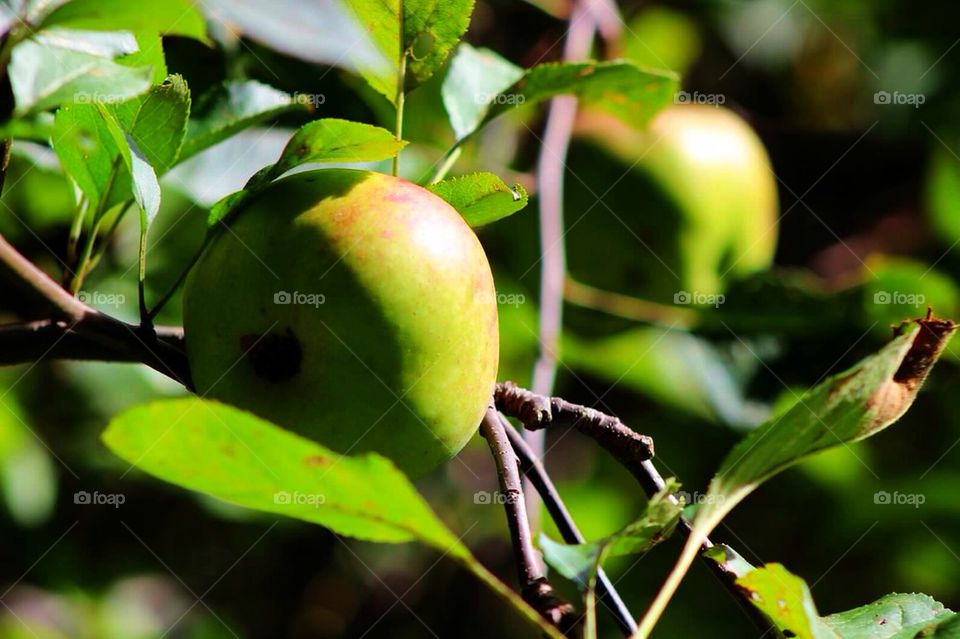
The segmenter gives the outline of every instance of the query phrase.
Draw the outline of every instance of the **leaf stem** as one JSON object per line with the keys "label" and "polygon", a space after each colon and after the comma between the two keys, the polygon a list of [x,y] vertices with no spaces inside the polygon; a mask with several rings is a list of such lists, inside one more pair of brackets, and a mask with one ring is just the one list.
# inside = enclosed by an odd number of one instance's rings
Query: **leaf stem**
{"label": "leaf stem", "polygon": [[[403,130],[403,123],[405,96],[405,76],[406,72],[407,52],[401,52],[398,73],[396,100],[395,138],[398,142],[402,140]],[[393,157],[392,164],[392,175],[397,177],[399,168],[399,159],[400,151]]]}
{"label": "leaf stem", "polygon": [[429,184],[433,185],[443,180],[462,154],[462,147],[459,142],[449,149],[442,160],[442,162],[430,180]]}
{"label": "leaf stem", "polygon": [[77,251],[83,226],[89,206],[87,198],[83,197],[80,200],[69,230],[66,257],[66,261],[68,268],[64,270],[64,280],[67,284],[71,275],[69,269],[70,265],[76,266],[77,262]]}
{"label": "leaf stem", "polygon": [[145,210],[141,209],[140,214],[140,223],[138,255],[138,299],[140,323],[140,328],[149,334],[153,333],[152,319],[146,303],[145,294],[146,259],[148,232],[148,224]]}

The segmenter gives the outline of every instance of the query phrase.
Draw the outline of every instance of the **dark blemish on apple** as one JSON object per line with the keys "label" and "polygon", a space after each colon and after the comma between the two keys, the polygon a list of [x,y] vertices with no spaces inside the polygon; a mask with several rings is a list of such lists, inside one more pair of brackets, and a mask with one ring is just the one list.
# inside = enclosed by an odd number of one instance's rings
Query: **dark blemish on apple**
{"label": "dark blemish on apple", "polygon": [[304,463],[309,467],[316,467],[329,465],[331,460],[327,458],[320,455],[312,455],[305,458]]}
{"label": "dark blemish on apple", "polygon": [[281,382],[293,378],[300,372],[302,361],[302,351],[300,341],[292,331],[288,329],[285,333],[277,332],[271,332],[264,335],[248,334],[240,336],[240,345],[257,376],[271,382]]}

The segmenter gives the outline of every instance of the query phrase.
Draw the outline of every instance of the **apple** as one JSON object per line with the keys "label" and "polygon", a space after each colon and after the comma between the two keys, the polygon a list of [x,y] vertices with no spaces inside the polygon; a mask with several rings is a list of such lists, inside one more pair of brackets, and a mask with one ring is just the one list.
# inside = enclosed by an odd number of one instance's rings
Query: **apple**
{"label": "apple", "polygon": [[276,181],[236,213],[204,252],[188,276],[183,297],[183,315],[187,352],[196,392],[246,409],[344,454],[375,451],[390,458],[409,475],[419,476],[457,454],[476,430],[491,397],[498,365],[498,322],[495,290],[489,263],[477,237],[456,210],[439,197],[406,180],[372,172],[336,169],[304,172]]}
{"label": "apple", "polygon": [[581,179],[568,180],[570,231],[567,241],[573,275],[592,283],[672,303],[671,295],[681,291],[711,296],[723,291],[727,282],[770,267],[777,243],[778,211],[777,184],[764,145],[749,124],[731,110],[717,106],[682,103],[663,110],[645,130],[633,128],[602,112],[584,111],[577,121],[578,139],[587,141],[591,148],[575,147],[571,154],[571,172]]}

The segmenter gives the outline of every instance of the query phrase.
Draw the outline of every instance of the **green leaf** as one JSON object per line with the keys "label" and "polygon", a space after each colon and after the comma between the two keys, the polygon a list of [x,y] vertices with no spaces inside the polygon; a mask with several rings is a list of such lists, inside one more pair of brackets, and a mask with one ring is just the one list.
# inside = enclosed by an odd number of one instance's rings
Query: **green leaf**
{"label": "green leaf", "polygon": [[754,430],[729,453],[710,485],[708,499],[696,516],[697,528],[714,524],[761,483],[784,469],[817,452],[869,437],[893,423],[909,408],[927,374],[957,327],[950,321],[927,319],[918,321],[876,354],[867,358],[853,368],[832,377],[802,395],[791,408]]}
{"label": "green leaf", "polygon": [[114,112],[122,128],[133,139],[148,161],[156,170],[158,174],[166,173],[176,162],[185,136],[190,109],[190,92],[184,79],[179,75],[172,75],[163,83],[153,87],[149,93],[116,106]]}
{"label": "green leaf", "polygon": [[952,321],[925,318],[901,326],[896,337],[881,350],[845,372],[831,377],[802,395],[792,407],[775,416],[745,437],[728,455],[710,484],[707,495],[693,522],[693,527],[675,567],[639,627],[638,634],[649,633],[695,558],[702,543],[723,518],[762,482],[814,453],[868,437],[884,429],[895,421],[910,407],[927,375],[957,327]]}
{"label": "green leaf", "polygon": [[489,49],[478,49],[462,42],[453,58],[442,86],[442,100],[457,139],[465,138],[478,127],[492,99],[514,84],[524,74],[523,69],[513,64]]}
{"label": "green leaf", "polygon": [[645,126],[658,111],[672,101],[677,88],[677,77],[669,72],[649,70],[625,61],[547,63],[528,69],[519,80],[490,99],[481,109],[482,117],[473,129],[459,137],[461,141],[493,119],[513,108],[542,101],[560,95],[575,95],[585,103],[597,105],[628,123],[638,126]]}
{"label": "green leaf", "polygon": [[808,587],[803,580],[787,571],[781,564],[771,563],[756,569],[737,579],[736,585],[747,594],[749,601],[766,615],[780,631],[783,635],[800,639],[840,639],[838,635],[822,624]]}
{"label": "green leaf", "polygon": [[512,215],[525,207],[528,202],[528,195],[521,185],[517,184],[511,189],[498,177],[491,173],[480,172],[448,179],[429,186],[429,190],[445,200],[459,212],[471,227],[479,227]]}
{"label": "green leaf", "polygon": [[307,108],[303,103],[295,100],[289,94],[255,81],[227,82],[200,97],[196,102],[180,155],[182,161],[246,128],[286,112]]}
{"label": "green leaf", "polygon": [[669,498],[678,488],[677,481],[670,479],[665,488],[652,497],[639,517],[620,531],[598,541],[573,545],[558,543],[541,534],[540,545],[546,562],[558,572],[584,590],[592,587],[598,569],[607,558],[643,553],[670,536],[675,528],[681,513],[681,506]]}
{"label": "green leaf", "polygon": [[395,157],[407,143],[396,139],[393,133],[377,126],[333,118],[326,118],[311,122],[301,127],[292,137],[284,149],[278,162],[265,174],[264,179],[272,179],[299,165],[306,163],[337,162],[351,163],[383,160]]}
{"label": "green leaf", "polygon": [[119,148],[100,110],[92,104],[74,104],[63,106],[56,112],[51,139],[54,150],[65,172],[76,184],[91,206],[101,215],[130,196],[130,177],[119,157]]}
{"label": "green leaf", "polygon": [[14,48],[9,70],[11,83],[16,101],[16,114],[21,115],[51,108],[68,103],[118,103],[147,91],[150,87],[151,67],[131,67],[115,63],[107,58],[72,50],[44,45],[27,39]]}
{"label": "green leaf", "polygon": [[215,229],[219,224],[219,222],[223,220],[252,196],[252,191],[243,188],[242,190],[231,193],[225,196],[215,203],[211,208],[207,220],[207,225],[208,231]]}
{"label": "green leaf", "polygon": [[401,63],[405,63],[404,89],[410,89],[430,78],[443,64],[466,30],[473,8],[474,0],[386,0],[382,2],[369,2],[365,0],[346,0],[346,4],[353,12],[387,63],[358,64],[360,73],[374,89],[382,94],[392,103],[396,102]]}
{"label": "green leaf", "polygon": [[188,398],[147,404],[130,409],[112,420],[103,435],[104,442],[117,455],[165,481],[249,508],[284,515],[323,525],[341,534],[372,541],[396,543],[417,540],[453,556],[464,556],[469,552],[439,520],[401,472],[391,462],[375,454],[352,457],[342,457],[314,443],[235,408],[210,401]]}
{"label": "green leaf", "polygon": [[[325,0],[320,11],[317,0],[285,0],[281,2],[239,2],[235,0],[204,0],[200,5],[212,22],[230,25],[231,34],[243,35],[291,57],[326,66],[334,66],[348,69],[352,72],[384,77],[393,75],[395,88],[396,64],[399,46],[390,51],[389,61],[375,44],[369,30],[384,25],[384,21],[373,21],[368,25],[362,25],[346,0]],[[385,8],[389,12],[389,7],[396,4],[396,0],[387,0],[383,2],[363,2],[372,9]],[[392,19],[386,22],[397,24],[394,10]]]}
{"label": "green leaf", "polygon": [[[894,594],[887,595],[872,603],[847,611],[822,618],[823,624],[844,639],[912,639],[917,636],[928,637],[960,637],[960,621],[955,614],[928,595],[922,594]],[[931,627],[938,628],[943,634],[929,632],[920,634],[924,630]],[[952,628],[953,635],[945,632],[948,626]]]}
{"label": "green leaf", "polygon": [[748,595],[748,600],[769,618],[784,635],[801,639],[914,639],[918,637],[960,638],[960,626],[957,615],[929,596],[922,594],[891,594],[869,604],[841,613],[820,617],[807,584],[778,563],[772,563],[752,570],[736,580],[736,585]]}
{"label": "green leaf", "polygon": [[148,67],[152,68],[151,80],[152,84],[160,84],[167,78],[168,74],[162,40],[159,34],[148,32],[134,34],[138,47],[137,51],[123,56],[115,60],[119,64],[134,67]]}
{"label": "green leaf", "polygon": [[74,28],[107,31],[116,30],[149,31],[163,34],[184,36],[206,41],[206,26],[202,15],[191,0],[151,0],[147,2],[131,2],[127,0],[73,0],[55,9],[43,19],[39,27],[43,29],[56,25],[66,26]]}
{"label": "green leaf", "polygon": [[139,50],[139,45],[133,34],[125,31],[106,32],[74,30],[57,28],[43,31],[33,36],[32,41],[43,46],[65,49],[111,59],[120,56],[133,54]]}
{"label": "green leaf", "polygon": [[428,79],[441,67],[468,27],[473,9],[474,0],[401,0],[403,8],[403,50],[408,52],[407,71],[417,83],[423,83]]}
{"label": "green leaf", "polygon": [[417,540],[460,562],[552,638],[563,639],[559,633],[544,622],[534,610],[478,563],[457,537],[435,515],[407,478],[389,461],[379,455],[343,456],[243,411],[198,397],[156,402],[135,407],[114,418],[102,436],[105,444],[117,455],[146,472],[171,483],[238,505],[322,525],[341,535],[390,544]]}
{"label": "green leaf", "polygon": [[380,2],[369,2],[365,0],[343,0],[345,4],[353,14],[369,37],[378,55],[374,58],[357,60],[357,70],[373,89],[385,96],[392,104],[396,104],[401,47],[400,32],[401,0],[384,0]]}
{"label": "green leaf", "polygon": [[216,231],[222,221],[252,196],[276,178],[293,168],[304,163],[342,162],[346,163],[376,161],[393,157],[408,143],[396,139],[391,132],[376,126],[339,119],[328,118],[314,121],[303,126],[294,134],[286,145],[277,163],[262,169],[250,178],[242,190],[230,194],[217,201],[211,209],[207,222],[208,230]]}
{"label": "green leaf", "polygon": [[[149,161],[145,152],[132,136],[130,132],[125,130],[115,115],[108,111],[104,105],[97,105],[107,125],[107,129],[113,138],[119,152],[119,155],[131,177],[131,188],[134,199],[142,212],[141,234],[145,233],[159,211],[161,193],[156,171]],[[141,255],[141,264],[144,256]]]}

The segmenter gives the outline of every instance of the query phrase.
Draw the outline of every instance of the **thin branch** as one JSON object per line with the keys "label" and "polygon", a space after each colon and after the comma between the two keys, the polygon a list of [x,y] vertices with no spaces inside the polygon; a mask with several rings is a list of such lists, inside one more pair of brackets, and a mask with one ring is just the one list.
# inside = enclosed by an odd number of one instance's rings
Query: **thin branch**
{"label": "thin branch", "polygon": [[82,320],[46,320],[0,326],[0,365],[13,365],[34,362],[44,358],[112,362],[142,363],[191,389],[192,385],[184,348],[182,329],[170,327],[156,327],[156,339],[151,339],[137,327],[91,309]]}
{"label": "thin branch", "polygon": [[498,414],[492,407],[487,410],[480,428],[481,434],[486,438],[496,463],[501,493],[514,550],[523,599],[567,636],[579,636],[579,616],[571,605],[560,598],[547,580],[539,557],[533,546],[521,485],[519,462]]}
{"label": "thin branch", "polygon": [[596,441],[639,479],[643,478],[645,490],[652,485],[648,468],[643,464],[654,456],[652,438],[637,433],[625,425],[618,419],[593,409],[571,403],[559,397],[547,397],[521,388],[509,381],[496,386],[494,396],[496,407],[507,415],[519,419],[527,430],[541,430],[552,425],[573,427]]}
{"label": "thin branch", "polygon": [[188,387],[192,387],[181,328],[158,328],[156,334],[145,332],[139,327],[114,318],[86,305],[69,293],[18,251],[0,234],[0,276],[9,281],[28,299],[32,317],[46,316],[42,321],[0,326],[0,364],[7,365],[36,361],[44,357],[113,361],[141,362]]}
{"label": "thin branch", "polygon": [[[577,100],[572,96],[560,96],[551,100],[538,160],[537,179],[539,198],[539,218],[542,265],[541,272],[539,311],[539,354],[534,366],[532,381],[533,389],[543,395],[553,394],[558,361],[557,356],[562,328],[563,290],[566,267],[563,202],[567,153],[576,118]],[[597,24],[586,0],[574,0],[563,55],[564,60],[575,61],[587,58],[593,44]],[[524,436],[537,456],[544,457],[544,433],[525,431]],[[534,493],[527,486],[526,495],[530,511],[534,514],[533,527],[539,529],[539,511]]]}
{"label": "thin branch", "polygon": [[[495,407],[508,416],[516,418],[528,429],[540,430],[552,426],[565,426],[572,427],[595,440],[631,472],[649,498],[664,488],[665,481],[652,462],[654,449],[652,438],[637,433],[616,418],[590,408],[574,404],[557,397],[545,397],[521,388],[510,382],[497,384],[494,393]],[[700,553],[700,557],[711,571],[732,594],[754,623],[763,630],[770,629],[770,623],[745,597],[744,593],[736,587],[734,582],[738,576],[727,563],[720,564]],[[682,528],[688,535],[691,529],[691,521],[681,516]],[[705,551],[714,545],[710,539],[705,539],[700,550]],[[675,495],[668,498],[675,503],[679,503]]]}
{"label": "thin branch", "polygon": [[[497,413],[512,447],[519,460],[521,471],[535,488],[557,528],[564,542],[571,544],[580,544],[586,541],[580,532],[543,465],[518,431],[508,424],[502,414]],[[633,616],[622,599],[604,570],[600,568],[597,573],[597,590],[600,600],[611,613],[615,621],[625,636],[630,637],[635,631],[637,626]]]}
{"label": "thin branch", "polygon": [[16,250],[4,237],[0,234],[0,275],[31,299],[27,300],[36,308],[39,314],[52,315],[59,319],[70,319],[78,322],[90,309],[64,289],[38,267]]}

